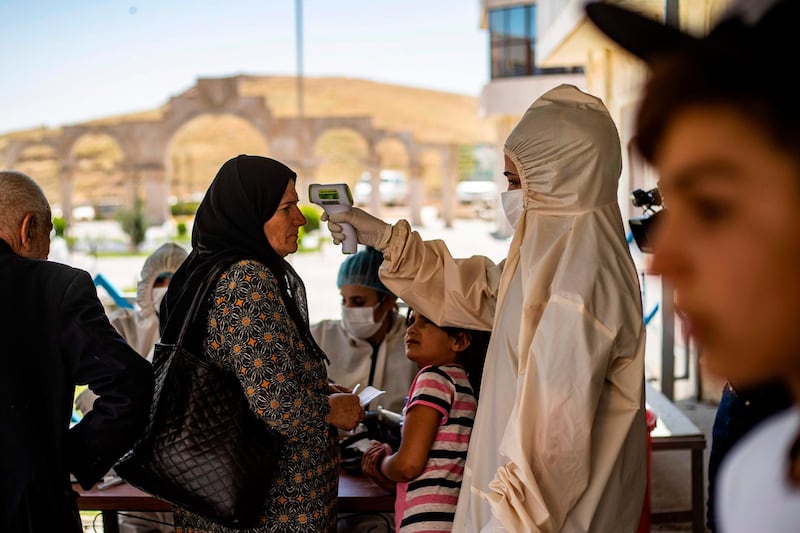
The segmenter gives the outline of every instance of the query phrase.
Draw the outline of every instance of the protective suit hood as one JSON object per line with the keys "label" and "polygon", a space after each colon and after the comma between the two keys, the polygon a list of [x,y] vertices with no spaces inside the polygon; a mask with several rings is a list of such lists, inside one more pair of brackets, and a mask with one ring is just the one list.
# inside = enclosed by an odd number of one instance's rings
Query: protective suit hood
{"label": "protective suit hood", "polygon": [[186,250],[180,246],[174,243],[165,243],[153,252],[145,261],[141,271],[140,281],[137,284],[137,304],[139,305],[142,315],[147,316],[157,313],[153,305],[152,290],[156,279],[162,274],[167,274],[172,275],[184,261],[188,254]]}
{"label": "protective suit hood", "polygon": [[601,100],[570,85],[561,85],[544,94],[532,104],[506,141],[504,151],[517,167],[525,194],[524,206],[526,210],[535,210],[540,213],[563,214],[578,214],[617,201],[617,182],[621,172],[621,149],[617,130]]}

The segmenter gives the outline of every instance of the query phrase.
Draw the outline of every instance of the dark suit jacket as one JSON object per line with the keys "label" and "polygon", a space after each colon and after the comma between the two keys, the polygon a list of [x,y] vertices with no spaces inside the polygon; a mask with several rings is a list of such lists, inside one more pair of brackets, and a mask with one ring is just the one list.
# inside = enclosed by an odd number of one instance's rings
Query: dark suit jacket
{"label": "dark suit jacket", "polygon": [[[26,259],[15,254],[5,242],[0,240],[0,420],[0,532],[81,532],[74,492],[68,476],[72,472],[84,488],[89,488],[104,475],[140,435],[147,421],[153,388],[153,373],[150,364],[130,347],[109,323],[90,276],[84,271],[53,262]],[[70,429],[75,384],[87,384],[99,397],[90,413]]]}

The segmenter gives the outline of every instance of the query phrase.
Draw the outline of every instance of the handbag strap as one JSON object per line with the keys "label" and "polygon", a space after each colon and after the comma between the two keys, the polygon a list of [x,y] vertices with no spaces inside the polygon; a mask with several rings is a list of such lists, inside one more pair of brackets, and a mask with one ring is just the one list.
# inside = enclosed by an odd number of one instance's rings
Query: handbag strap
{"label": "handbag strap", "polygon": [[[187,311],[177,337],[173,344],[182,346],[184,337],[190,326],[195,320],[203,301],[206,297],[212,284],[216,282],[222,272],[227,266],[225,262],[220,262],[210,269],[203,282],[194,295],[190,306]],[[169,329],[169,324],[165,330],[165,334]]]}

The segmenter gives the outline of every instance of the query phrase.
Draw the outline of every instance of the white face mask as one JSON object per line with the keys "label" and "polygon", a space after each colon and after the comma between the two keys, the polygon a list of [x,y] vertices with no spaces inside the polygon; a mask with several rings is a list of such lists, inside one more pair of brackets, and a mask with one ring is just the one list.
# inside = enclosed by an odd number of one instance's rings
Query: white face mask
{"label": "white face mask", "polygon": [[522,188],[513,190],[501,192],[501,200],[503,209],[508,220],[511,226],[516,229],[524,209],[523,205],[524,195],[524,191]]}
{"label": "white face mask", "polygon": [[159,287],[152,289],[152,295],[153,303],[156,314],[158,314],[160,310],[160,305],[169,287]]}
{"label": "white face mask", "polygon": [[342,306],[342,324],[344,328],[350,335],[363,340],[367,339],[376,333],[382,324],[382,320],[378,321],[374,321],[374,312],[380,306],[380,302],[373,307],[350,307]]}

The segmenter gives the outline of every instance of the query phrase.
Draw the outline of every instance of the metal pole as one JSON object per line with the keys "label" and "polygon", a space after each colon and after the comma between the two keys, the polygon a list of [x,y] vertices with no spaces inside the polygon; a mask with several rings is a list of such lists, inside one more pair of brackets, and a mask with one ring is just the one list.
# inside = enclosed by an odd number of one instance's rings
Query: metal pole
{"label": "metal pole", "polygon": [[[674,400],[674,384],[675,380],[674,363],[674,336],[675,332],[674,299],[674,291],[662,277],[662,301],[661,306],[662,328],[661,351],[662,360],[661,379],[661,391],[669,400]],[[679,28],[679,0],[664,0],[664,25]]]}
{"label": "metal pole", "polygon": [[662,278],[662,296],[661,311],[662,325],[661,356],[662,362],[661,367],[661,390],[662,394],[671,400],[674,400],[674,383],[675,379],[674,374],[674,332],[675,328],[674,317],[674,292],[671,286]]}
{"label": "metal pole", "polygon": [[664,23],[669,26],[676,28],[680,27],[679,26],[679,10],[680,0],[664,0]]}
{"label": "metal pole", "polygon": [[[303,5],[302,0],[295,0],[296,42],[297,98],[298,128],[298,166],[297,171],[300,181],[304,181],[305,175],[305,134],[304,111],[303,62]],[[305,184],[298,183],[298,192],[303,199],[305,196]]]}
{"label": "metal pole", "polygon": [[304,95],[303,86],[303,22],[302,18],[303,14],[303,9],[302,0],[295,0],[296,26],[296,53],[297,75],[297,88],[298,110],[298,117],[302,120],[304,116],[304,104],[303,99]]}

